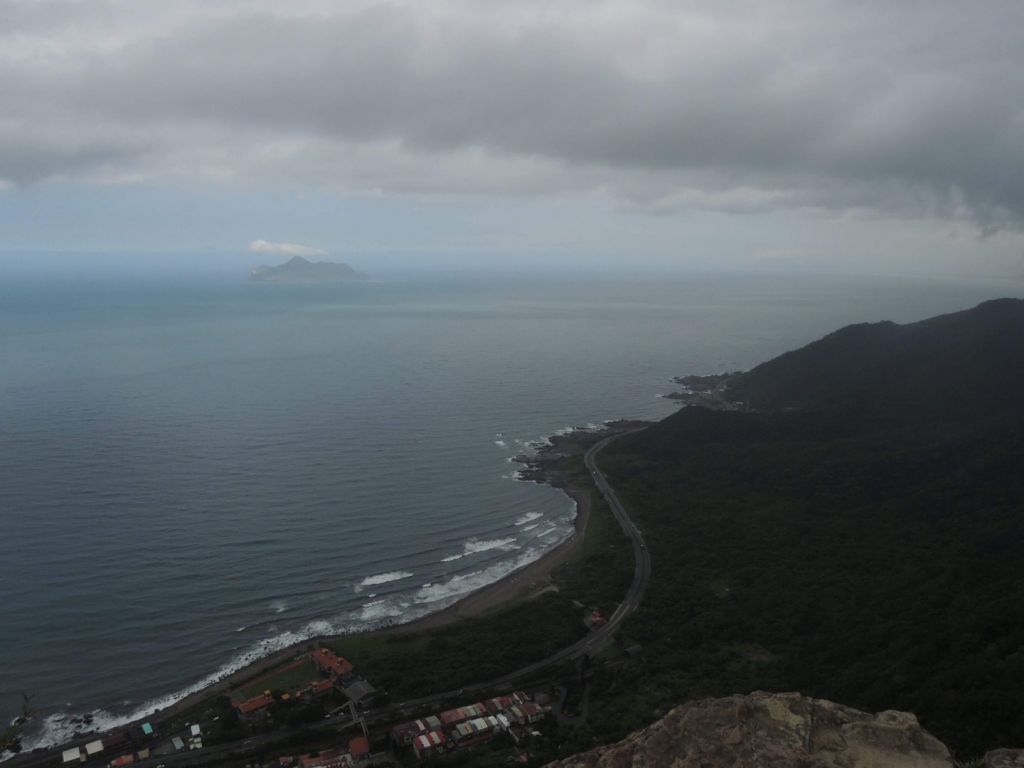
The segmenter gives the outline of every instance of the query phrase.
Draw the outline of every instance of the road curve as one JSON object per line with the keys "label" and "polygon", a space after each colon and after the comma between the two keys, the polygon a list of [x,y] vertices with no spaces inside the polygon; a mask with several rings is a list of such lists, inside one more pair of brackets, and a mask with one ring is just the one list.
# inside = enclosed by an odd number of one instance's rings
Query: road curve
{"label": "road curve", "polygon": [[[569,646],[548,657],[497,678],[420,698],[392,704],[363,713],[369,724],[392,721],[404,711],[431,705],[440,706],[441,702],[483,690],[503,688],[548,667],[597,653],[609,645],[624,621],[638,608],[651,576],[651,561],[642,533],[635,525],[596,463],[596,457],[607,445],[626,435],[641,431],[643,427],[617,432],[602,439],[589,448],[584,455],[584,463],[593,480],[627,537],[631,540],[635,563],[633,580],[624,598],[606,624]],[[211,759],[253,752],[306,729],[350,723],[351,719],[346,714],[310,723],[296,728],[186,753],[156,757],[139,762],[144,765],[160,763],[169,767],[182,768],[207,764]],[[53,759],[59,751],[59,747],[40,753],[13,758],[10,765],[25,768]]]}
{"label": "road curve", "polygon": [[499,678],[469,685],[462,688],[394,704],[380,710],[367,712],[367,720],[383,719],[383,715],[393,715],[396,710],[410,709],[483,690],[505,687],[550,666],[596,653],[608,646],[623,623],[638,608],[651,576],[650,555],[641,533],[630,517],[596,463],[597,454],[612,442],[626,435],[641,431],[642,427],[619,432],[604,438],[589,448],[584,455],[584,463],[596,485],[627,537],[631,540],[635,560],[634,577],[625,597],[606,624],[573,644],[540,661],[525,666]]}
{"label": "road curve", "polygon": [[616,493],[596,464],[595,458],[597,453],[613,441],[625,435],[641,431],[641,428],[618,433],[603,439],[590,448],[584,456],[584,462],[596,485],[627,537],[631,540],[635,563],[633,580],[625,598],[602,630],[609,630],[604,638],[602,647],[609,641],[623,621],[638,608],[651,576],[651,564],[650,555],[642,533],[632,520],[620,501]]}

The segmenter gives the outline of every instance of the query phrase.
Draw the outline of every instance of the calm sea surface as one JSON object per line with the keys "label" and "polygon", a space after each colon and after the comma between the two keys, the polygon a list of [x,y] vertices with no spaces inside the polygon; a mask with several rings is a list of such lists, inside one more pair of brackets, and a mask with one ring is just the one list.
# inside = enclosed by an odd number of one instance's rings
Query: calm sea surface
{"label": "calm sea surface", "polygon": [[622,417],[656,418],[669,414],[670,376],[745,368],[847,323],[878,319],[913,320],[1019,291],[1019,284],[868,278],[713,277],[645,279],[404,279],[330,286],[275,286],[213,279],[0,283],[0,716],[13,717],[26,690],[50,717],[28,747],[69,733],[71,715],[94,712],[100,726],[165,703],[254,657],[301,638],[423,615],[533,559],[568,535],[574,508],[559,491],[517,481],[510,457],[559,429]]}

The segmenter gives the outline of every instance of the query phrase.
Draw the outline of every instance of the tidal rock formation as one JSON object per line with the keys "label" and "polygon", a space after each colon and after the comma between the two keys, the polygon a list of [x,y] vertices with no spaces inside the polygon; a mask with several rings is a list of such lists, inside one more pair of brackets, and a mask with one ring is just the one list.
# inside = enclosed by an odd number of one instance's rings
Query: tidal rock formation
{"label": "tidal rock formation", "polygon": [[659,721],[620,742],[550,764],[549,768],[777,768],[953,768],[954,763],[946,747],[922,728],[913,714],[891,711],[873,714],[795,693],[757,693],[697,701],[677,707]]}

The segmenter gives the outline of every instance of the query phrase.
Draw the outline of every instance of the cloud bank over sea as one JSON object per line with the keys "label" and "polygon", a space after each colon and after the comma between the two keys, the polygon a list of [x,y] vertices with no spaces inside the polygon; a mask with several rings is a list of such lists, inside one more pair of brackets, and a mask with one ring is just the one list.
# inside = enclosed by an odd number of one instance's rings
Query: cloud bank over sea
{"label": "cloud bank over sea", "polygon": [[[13,3],[4,10],[0,27],[0,80],[8,115],[0,125],[0,181],[9,187],[62,178],[107,184],[267,183],[324,187],[355,194],[433,196],[485,195],[601,199],[652,212],[695,210],[738,212],[812,209],[968,219],[984,231],[1020,227],[1024,217],[1024,80],[1024,5],[997,0],[979,8],[956,2],[860,4],[826,0],[799,0],[781,9],[760,3],[555,0],[541,4],[523,0],[498,4],[451,0],[426,3],[229,2],[212,4],[189,0],[150,4],[108,0],[100,3]],[[283,242],[283,253],[315,253]]]}
{"label": "cloud bank over sea", "polygon": [[248,250],[254,253],[262,253],[289,256],[298,256],[307,257],[328,255],[328,251],[318,248],[299,244],[284,242],[271,242],[261,239],[257,239],[249,243]]}

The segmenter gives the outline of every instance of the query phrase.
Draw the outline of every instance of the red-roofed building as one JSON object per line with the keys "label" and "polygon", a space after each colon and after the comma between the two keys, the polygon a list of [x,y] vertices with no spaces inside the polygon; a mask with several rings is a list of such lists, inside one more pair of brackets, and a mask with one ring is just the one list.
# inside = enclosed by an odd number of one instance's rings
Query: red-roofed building
{"label": "red-roofed building", "polygon": [[273,703],[273,697],[267,693],[242,702],[236,702],[235,706],[243,717],[250,719],[263,715],[263,711]]}
{"label": "red-roofed building", "polygon": [[356,760],[360,760],[369,756],[370,752],[370,745],[368,739],[364,736],[357,736],[349,741],[348,748],[350,755]]}
{"label": "red-roofed building", "polygon": [[442,723],[438,716],[434,715],[430,715],[420,719],[411,721],[397,725],[392,728],[390,733],[393,743],[398,747],[411,745],[413,738],[418,735],[433,730],[442,730]]}
{"label": "red-roofed building", "polygon": [[309,693],[314,697],[321,696],[333,690],[333,682],[330,680],[324,679],[326,680],[319,680],[312,683],[308,689]]}
{"label": "red-roofed building", "polygon": [[478,717],[486,713],[486,709],[482,703],[475,703],[465,706],[450,710],[440,713],[439,718],[446,727],[452,726],[469,719]]}
{"label": "red-roofed building", "polygon": [[447,740],[445,734],[439,730],[421,734],[414,738],[412,745],[417,758],[422,760],[432,755],[444,752],[447,747]]}
{"label": "red-roofed building", "polygon": [[494,714],[507,709],[517,702],[510,696],[499,696],[485,701],[484,704],[490,714]]}
{"label": "red-roofed building", "polygon": [[326,648],[320,648],[310,653],[310,658],[322,673],[326,674],[331,678],[347,676],[352,673],[354,667],[347,659],[338,656],[330,650]]}
{"label": "red-roofed building", "polygon": [[440,713],[439,717],[445,727],[451,727],[468,718],[463,713],[462,708],[454,708],[456,709],[447,710]]}
{"label": "red-roofed building", "polygon": [[544,718],[545,712],[543,708],[532,702],[527,701],[514,706],[507,711],[507,715],[515,721],[521,724],[533,723],[538,722]]}

